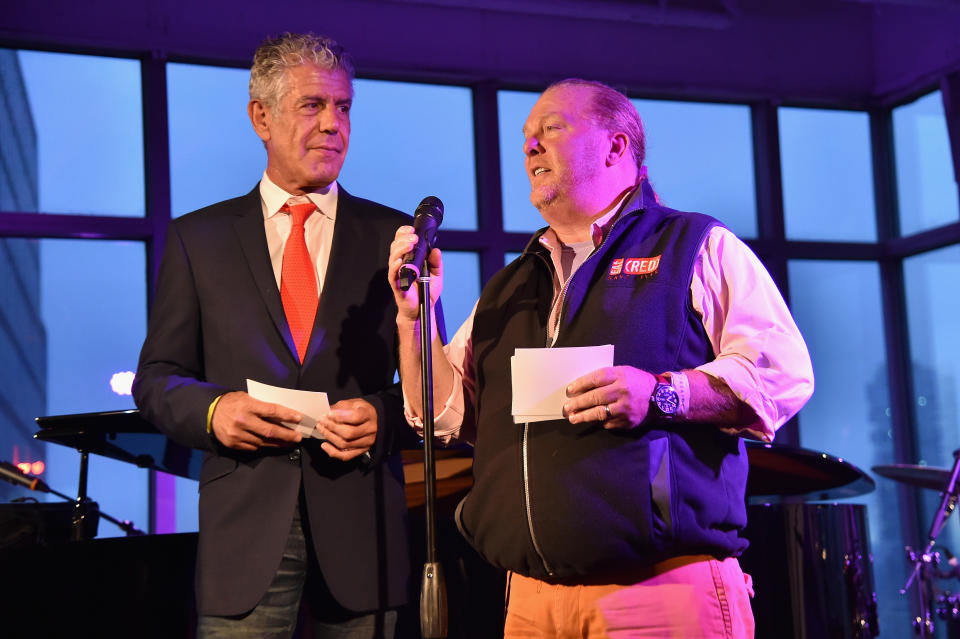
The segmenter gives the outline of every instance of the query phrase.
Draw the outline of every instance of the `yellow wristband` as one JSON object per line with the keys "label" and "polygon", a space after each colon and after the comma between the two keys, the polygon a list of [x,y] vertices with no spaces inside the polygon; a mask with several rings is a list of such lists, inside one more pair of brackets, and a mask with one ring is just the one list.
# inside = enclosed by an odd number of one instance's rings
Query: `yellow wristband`
{"label": "yellow wristband", "polygon": [[215,409],[221,399],[222,399],[223,395],[220,395],[213,400],[210,405],[208,409],[206,424],[206,430],[208,434],[212,434],[212,420]]}

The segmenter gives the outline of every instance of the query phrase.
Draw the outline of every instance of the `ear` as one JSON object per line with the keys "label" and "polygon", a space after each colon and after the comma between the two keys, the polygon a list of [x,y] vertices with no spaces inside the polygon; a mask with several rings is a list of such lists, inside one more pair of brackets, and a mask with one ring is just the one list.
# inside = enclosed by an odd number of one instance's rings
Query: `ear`
{"label": "ear", "polygon": [[256,133],[265,144],[270,138],[270,125],[272,119],[270,111],[259,99],[252,99],[248,105],[248,115]]}
{"label": "ear", "polygon": [[608,166],[616,165],[626,158],[629,152],[629,139],[623,132],[618,132],[611,135],[609,142],[609,148],[606,160]]}

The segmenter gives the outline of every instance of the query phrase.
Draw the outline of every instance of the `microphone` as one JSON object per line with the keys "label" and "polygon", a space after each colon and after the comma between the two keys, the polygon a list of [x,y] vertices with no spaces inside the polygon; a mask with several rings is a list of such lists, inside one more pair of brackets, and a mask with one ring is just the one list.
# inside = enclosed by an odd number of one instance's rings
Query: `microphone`
{"label": "microphone", "polygon": [[25,487],[31,490],[38,490],[42,492],[52,492],[46,484],[38,478],[28,476],[11,463],[4,461],[0,461],[0,479]]}
{"label": "microphone", "polygon": [[412,252],[407,255],[398,273],[398,288],[406,292],[419,276],[429,252],[433,247],[437,230],[442,221],[444,209],[442,201],[438,198],[433,196],[428,196],[421,201],[414,213],[414,231],[419,239]]}

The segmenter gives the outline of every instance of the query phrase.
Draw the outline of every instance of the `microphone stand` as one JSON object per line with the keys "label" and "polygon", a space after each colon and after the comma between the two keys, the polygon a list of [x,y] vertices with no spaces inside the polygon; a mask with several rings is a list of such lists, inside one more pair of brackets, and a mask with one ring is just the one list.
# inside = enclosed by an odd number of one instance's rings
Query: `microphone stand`
{"label": "microphone stand", "polygon": [[952,452],[955,459],[949,481],[942,494],[941,503],[935,515],[928,534],[928,544],[922,553],[916,553],[908,547],[908,559],[915,562],[914,569],[900,593],[904,594],[914,580],[919,577],[918,587],[920,614],[914,621],[914,631],[923,638],[933,637],[934,627],[929,600],[933,595],[932,572],[933,566],[939,563],[939,553],[933,553],[934,545],[948,518],[956,507],[958,499],[958,478],[960,478],[960,448]]}
{"label": "microphone stand", "polygon": [[444,639],[447,635],[447,596],[443,569],[438,557],[436,533],[436,513],[435,472],[433,443],[434,435],[434,414],[430,306],[430,281],[429,270],[425,268],[426,273],[417,279],[419,299],[422,403],[422,412],[424,423],[424,473],[425,495],[426,558],[421,583],[420,616],[421,636],[425,639]]}
{"label": "microphone stand", "polygon": [[10,462],[0,461],[0,479],[31,490],[52,494],[74,504],[74,511],[72,515],[72,540],[77,541],[90,540],[96,535],[98,518],[103,518],[119,527],[127,536],[144,535],[144,532],[136,528],[134,524],[128,520],[119,520],[100,510],[96,502],[90,500],[87,494],[87,453],[81,450],[81,472],[78,490],[78,496],[75,500],[71,497],[52,488],[38,478],[32,478],[24,473]]}

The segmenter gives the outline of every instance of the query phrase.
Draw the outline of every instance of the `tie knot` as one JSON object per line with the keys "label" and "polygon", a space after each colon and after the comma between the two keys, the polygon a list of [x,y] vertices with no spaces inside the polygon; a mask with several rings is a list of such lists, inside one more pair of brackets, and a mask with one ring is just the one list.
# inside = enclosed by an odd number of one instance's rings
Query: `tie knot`
{"label": "tie knot", "polygon": [[292,215],[292,224],[302,226],[306,220],[316,209],[316,205],[310,201],[298,203],[287,203],[280,209]]}

